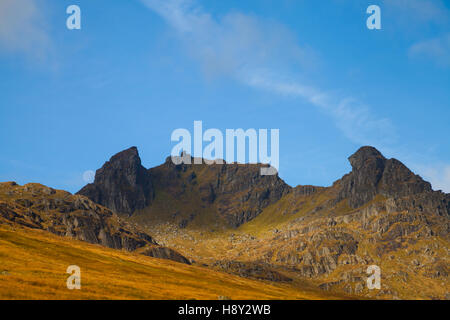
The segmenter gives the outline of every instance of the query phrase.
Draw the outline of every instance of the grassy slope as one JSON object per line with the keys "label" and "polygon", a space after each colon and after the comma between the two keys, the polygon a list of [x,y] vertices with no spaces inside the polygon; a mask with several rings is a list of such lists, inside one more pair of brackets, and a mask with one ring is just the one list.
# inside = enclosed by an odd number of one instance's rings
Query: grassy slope
{"label": "grassy slope", "polygon": [[[305,293],[287,285],[275,285],[260,281],[254,281],[200,267],[196,267],[106,248],[56,236],[42,231],[0,225],[0,299],[216,299],[220,296],[227,296],[233,299],[320,299],[325,297],[310,292]],[[68,266],[75,264],[81,268],[82,290],[67,290],[65,281],[69,275],[65,273]]]}

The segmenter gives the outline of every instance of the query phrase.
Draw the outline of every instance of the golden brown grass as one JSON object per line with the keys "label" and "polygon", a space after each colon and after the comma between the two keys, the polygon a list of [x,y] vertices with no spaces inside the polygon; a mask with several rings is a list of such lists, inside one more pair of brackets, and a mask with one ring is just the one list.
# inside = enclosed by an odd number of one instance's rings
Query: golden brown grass
{"label": "golden brown grass", "polygon": [[[220,296],[227,296],[233,299],[321,299],[325,296],[302,292],[288,285],[270,284],[266,282],[250,280],[200,267],[186,265],[174,262],[152,258],[141,255],[116,250],[56,236],[43,231],[0,225],[0,299],[216,299]],[[66,270],[69,265],[78,265],[81,269],[81,290],[68,290],[66,286],[67,277]]]}

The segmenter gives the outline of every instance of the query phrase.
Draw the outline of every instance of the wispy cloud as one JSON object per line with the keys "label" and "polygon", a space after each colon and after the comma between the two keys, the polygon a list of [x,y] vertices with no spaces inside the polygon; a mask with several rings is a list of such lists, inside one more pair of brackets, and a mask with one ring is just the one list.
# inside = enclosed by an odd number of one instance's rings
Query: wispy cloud
{"label": "wispy cloud", "polygon": [[38,58],[42,58],[48,49],[50,43],[50,39],[46,30],[46,25],[36,0],[0,0],[0,48],[9,52],[20,52],[28,54]]}
{"label": "wispy cloud", "polygon": [[318,108],[333,119],[336,125],[343,133],[347,138],[356,143],[362,145],[370,144],[379,146],[392,144],[396,138],[395,128],[389,119],[383,119],[374,117],[369,107],[363,104],[353,97],[349,97],[341,98],[332,93],[320,90],[314,87],[303,85],[295,81],[280,80],[274,75],[270,75],[266,72],[249,74],[245,81],[248,85],[280,94],[302,98]]}
{"label": "wispy cloud", "polygon": [[341,97],[302,81],[302,72],[317,61],[314,50],[305,45],[300,45],[296,36],[285,27],[272,21],[264,21],[256,17],[237,12],[230,13],[218,19],[206,12],[193,0],[141,0],[144,4],[165,19],[170,26],[175,30],[191,55],[199,62],[207,75],[224,75],[229,76],[248,86],[278,94],[294,96],[303,99],[334,119],[337,127],[352,141],[359,144],[373,144],[388,143],[395,135],[394,128],[388,119],[379,119],[373,116],[369,107],[359,102],[353,97]]}
{"label": "wispy cloud", "polygon": [[450,67],[450,32],[440,37],[432,39],[426,40],[416,43],[410,47],[409,51],[410,57],[422,57],[430,59],[434,61],[440,65],[446,67]]}
{"label": "wispy cloud", "polygon": [[286,65],[285,60],[304,68],[315,61],[315,56],[311,49],[306,46],[301,47],[296,42],[296,37],[285,27],[272,21],[263,21],[254,16],[247,15],[237,12],[230,13],[219,19],[215,19],[192,0],[142,0],[146,5],[165,19],[168,23],[178,34],[180,39],[186,47],[191,55],[200,62],[205,73],[209,75],[227,75],[236,76],[244,70],[250,70],[262,67],[280,68]]}

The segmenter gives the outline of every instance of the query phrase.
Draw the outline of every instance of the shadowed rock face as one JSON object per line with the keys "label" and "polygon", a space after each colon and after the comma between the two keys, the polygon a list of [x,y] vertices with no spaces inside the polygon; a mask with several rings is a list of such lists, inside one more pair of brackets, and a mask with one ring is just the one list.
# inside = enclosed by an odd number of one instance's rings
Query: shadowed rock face
{"label": "shadowed rock face", "polygon": [[[78,193],[116,212],[131,215],[134,211],[151,206],[155,196],[154,187],[175,199],[188,203],[196,203],[185,216],[177,214],[180,218],[179,224],[184,227],[191,222],[202,208],[212,208],[216,215],[225,219],[230,226],[237,227],[253,219],[260,214],[265,207],[276,202],[293,190],[297,194],[312,194],[321,188],[304,186],[293,189],[277,176],[260,176],[261,164],[252,164],[186,164],[174,165],[169,157],[163,165],[147,170],[142,166],[137,149],[133,147],[115,155],[96,172],[95,182],[84,187]],[[357,208],[373,200],[377,195],[398,198],[432,192],[431,185],[413,173],[397,159],[387,159],[374,147],[362,147],[348,159],[353,167],[351,172],[335,183],[338,187],[337,202],[346,199],[352,208]],[[171,207],[172,202],[165,203],[168,211],[177,213],[179,209]],[[446,209],[440,204],[436,205],[442,207],[444,214]]]}
{"label": "shadowed rock face", "polygon": [[85,186],[77,194],[83,195],[100,204],[118,213],[126,214],[130,215],[136,210],[144,208],[150,204],[153,198],[153,189],[151,180],[148,172],[141,164],[141,160],[136,147],[132,147],[115,155],[96,172],[94,183]]}
{"label": "shadowed rock face", "polygon": [[[175,165],[169,156],[162,165],[149,170],[155,185],[166,193],[177,199],[190,201],[194,201],[202,207],[211,209],[212,215],[223,218],[230,227],[237,227],[255,218],[268,206],[278,201],[284,195],[290,192],[292,188],[288,185],[277,175],[261,175],[260,169],[267,165],[257,164],[242,164],[230,163],[216,164],[193,164],[193,157],[190,164]],[[191,220],[196,219],[194,213]],[[190,223],[188,220],[183,226]]]}
{"label": "shadowed rock face", "polygon": [[[118,213],[132,215],[135,210],[151,207],[155,196],[154,191],[155,186],[162,193],[168,194],[175,199],[195,204],[186,217],[181,217],[179,223],[184,226],[191,222],[202,208],[213,208],[217,216],[225,219],[230,226],[236,227],[256,217],[267,206],[277,201],[292,189],[277,175],[261,176],[260,169],[266,165],[256,164],[185,164],[175,165],[169,156],[161,166],[147,170],[142,166],[137,149],[133,147],[115,155],[96,172],[95,183],[87,185],[77,193]],[[173,205],[172,201],[166,201],[167,215],[177,211]]]}
{"label": "shadowed rock face", "polygon": [[339,182],[342,188],[338,197],[338,201],[348,199],[350,207],[357,208],[370,201],[378,194],[389,197],[402,197],[432,191],[431,185],[419,176],[413,173],[399,161],[395,159],[387,159],[376,149],[372,147],[362,147],[356,153],[348,158],[352,166],[352,172],[344,176]]}

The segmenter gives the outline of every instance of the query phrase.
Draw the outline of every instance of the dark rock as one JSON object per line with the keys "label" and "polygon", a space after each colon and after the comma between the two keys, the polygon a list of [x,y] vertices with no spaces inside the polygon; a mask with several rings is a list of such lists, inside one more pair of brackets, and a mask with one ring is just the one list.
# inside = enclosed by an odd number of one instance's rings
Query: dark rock
{"label": "dark rock", "polygon": [[94,183],[89,184],[80,190],[77,194],[84,195],[93,201],[102,205],[118,213],[130,215],[136,210],[145,208],[150,204],[154,196],[153,188],[150,176],[147,170],[141,165],[141,161],[136,146],[115,155],[96,172]]}
{"label": "dark rock", "polygon": [[[262,176],[260,170],[263,165],[257,164],[242,164],[230,163],[216,164],[194,164],[194,159],[188,155],[183,156],[190,160],[191,164],[182,163],[177,165],[173,163],[171,157],[167,158],[164,164],[149,170],[154,185],[177,200],[193,203],[199,213],[202,208],[215,208],[211,211],[215,216],[216,221],[227,221],[228,226],[236,227],[258,216],[264,208],[280,199],[284,195],[290,192],[291,188],[277,175],[269,176]],[[184,212],[184,219],[190,223],[189,212]],[[186,227],[186,223],[182,221],[182,227]],[[171,206],[170,201],[166,205]]]}
{"label": "dark rock", "polygon": [[273,269],[268,264],[262,263],[254,263],[235,261],[216,261],[213,266],[219,269],[228,273],[236,274],[242,277],[257,279],[262,280],[267,280],[277,282],[288,282],[292,281],[292,279]]}
{"label": "dark rock", "polygon": [[148,248],[141,252],[143,254],[151,257],[170,260],[190,265],[191,264],[190,260],[189,260],[175,250],[165,247],[160,246],[156,246],[154,247]]}
{"label": "dark rock", "polygon": [[432,191],[431,185],[419,176],[413,173],[399,161],[395,159],[387,159],[376,149],[372,147],[362,147],[356,153],[349,157],[350,164],[352,165],[352,171],[337,182],[341,189],[337,201],[348,199],[350,207],[357,208],[374,199],[376,195],[380,195],[388,197],[400,197],[413,195]]}

